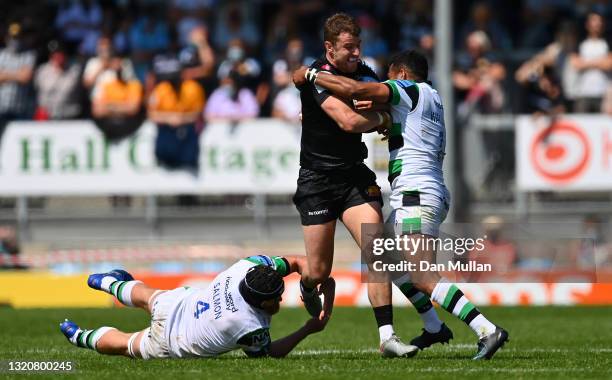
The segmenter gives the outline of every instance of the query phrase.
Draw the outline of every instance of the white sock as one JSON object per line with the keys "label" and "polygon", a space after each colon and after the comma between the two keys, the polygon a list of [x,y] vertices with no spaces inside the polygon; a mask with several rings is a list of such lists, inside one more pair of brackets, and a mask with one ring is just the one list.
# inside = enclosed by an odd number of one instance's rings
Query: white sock
{"label": "white sock", "polygon": [[106,292],[110,293],[110,286],[113,282],[117,281],[117,279],[111,276],[104,276],[101,282],[101,289],[105,291]]}
{"label": "white sock", "polygon": [[387,340],[392,337],[395,333],[394,330],[393,325],[389,324],[390,325],[384,325],[379,327],[379,331],[380,341],[381,343]]}
{"label": "white sock", "polygon": [[436,333],[440,331],[443,322],[440,320],[428,296],[422,292],[417,290],[412,283],[409,275],[405,273],[405,275],[393,281],[393,282],[408,299],[417,311],[423,322],[425,330],[431,333]]}
{"label": "white sock", "polygon": [[489,335],[495,332],[495,325],[486,319],[478,309],[473,305],[456,285],[449,283],[446,279],[441,279],[432,292],[432,299],[442,306],[441,307],[461,320],[465,323],[477,334],[479,338]]}
{"label": "white sock", "polygon": [[108,292],[114,296],[123,304],[127,306],[134,306],[131,299],[131,293],[134,286],[142,282],[137,280],[133,281],[118,281],[116,280],[110,284]]}
{"label": "white sock", "polygon": [[73,336],[70,340],[71,343],[79,347],[93,349],[91,350],[96,350],[97,343],[101,337],[111,330],[115,330],[115,328],[109,327],[102,327],[92,330],[85,330],[79,329]]}
{"label": "white sock", "polygon": [[480,339],[494,333],[496,328],[497,327],[483,316],[485,315],[480,314],[472,320],[469,324],[470,328],[477,334]]}

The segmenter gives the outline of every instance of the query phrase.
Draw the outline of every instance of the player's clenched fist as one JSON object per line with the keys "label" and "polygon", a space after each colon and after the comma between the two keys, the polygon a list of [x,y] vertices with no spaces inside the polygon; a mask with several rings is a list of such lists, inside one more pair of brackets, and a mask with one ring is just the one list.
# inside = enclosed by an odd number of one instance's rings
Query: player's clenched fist
{"label": "player's clenched fist", "polygon": [[307,70],[308,70],[308,67],[304,66],[303,66],[293,72],[292,79],[295,86],[300,86],[306,83],[306,79],[305,75]]}

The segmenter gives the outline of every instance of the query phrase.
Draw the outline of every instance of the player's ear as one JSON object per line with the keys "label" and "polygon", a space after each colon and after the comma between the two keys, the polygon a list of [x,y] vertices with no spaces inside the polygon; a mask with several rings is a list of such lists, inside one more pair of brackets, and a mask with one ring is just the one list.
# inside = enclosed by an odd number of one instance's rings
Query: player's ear
{"label": "player's ear", "polygon": [[332,53],[333,51],[333,46],[332,42],[328,41],[324,41],[324,46],[327,53]]}

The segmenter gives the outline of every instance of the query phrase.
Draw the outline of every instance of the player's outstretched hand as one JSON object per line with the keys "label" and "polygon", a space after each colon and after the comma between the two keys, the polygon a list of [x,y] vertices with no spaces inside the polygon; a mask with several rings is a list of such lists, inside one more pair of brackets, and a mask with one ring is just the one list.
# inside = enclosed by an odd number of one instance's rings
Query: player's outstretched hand
{"label": "player's outstretched hand", "polygon": [[304,66],[301,66],[301,67],[293,72],[292,77],[293,82],[295,86],[300,86],[307,82],[306,81],[305,74],[308,67]]}

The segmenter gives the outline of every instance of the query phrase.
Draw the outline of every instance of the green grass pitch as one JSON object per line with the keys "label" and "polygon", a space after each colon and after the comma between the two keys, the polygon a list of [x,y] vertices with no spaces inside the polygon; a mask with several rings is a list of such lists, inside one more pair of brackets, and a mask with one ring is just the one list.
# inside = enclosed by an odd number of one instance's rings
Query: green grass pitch
{"label": "green grass pitch", "polygon": [[[364,308],[336,308],[327,330],[304,340],[286,359],[248,359],[241,353],[230,354],[214,359],[164,360],[141,361],[122,357],[101,356],[93,351],[72,347],[59,331],[58,323],[66,317],[71,318],[83,327],[90,328],[106,325],[117,327],[125,331],[133,331],[146,327],[149,318],[143,311],[124,309],[50,309],[26,310],[0,309],[0,360],[73,361],[76,365],[76,372],[60,374],[38,373],[30,375],[38,379],[62,377],[96,379],[163,379],[170,378],[239,379],[348,379],[352,380],[466,378],[472,379],[521,378],[553,379],[566,378],[612,378],[612,307],[537,307],[529,308],[513,307],[481,308],[491,320],[505,327],[510,333],[510,342],[490,361],[473,363],[470,359],[475,350],[476,338],[467,327],[443,311],[439,313],[456,335],[450,345],[437,345],[410,359],[382,359],[376,350],[378,341],[377,331],[371,310]],[[273,320],[272,339],[280,337],[298,327],[307,316],[303,309],[283,309]],[[396,332],[407,341],[420,330],[420,320],[412,308],[395,308]],[[9,374],[0,372],[0,379]]]}

